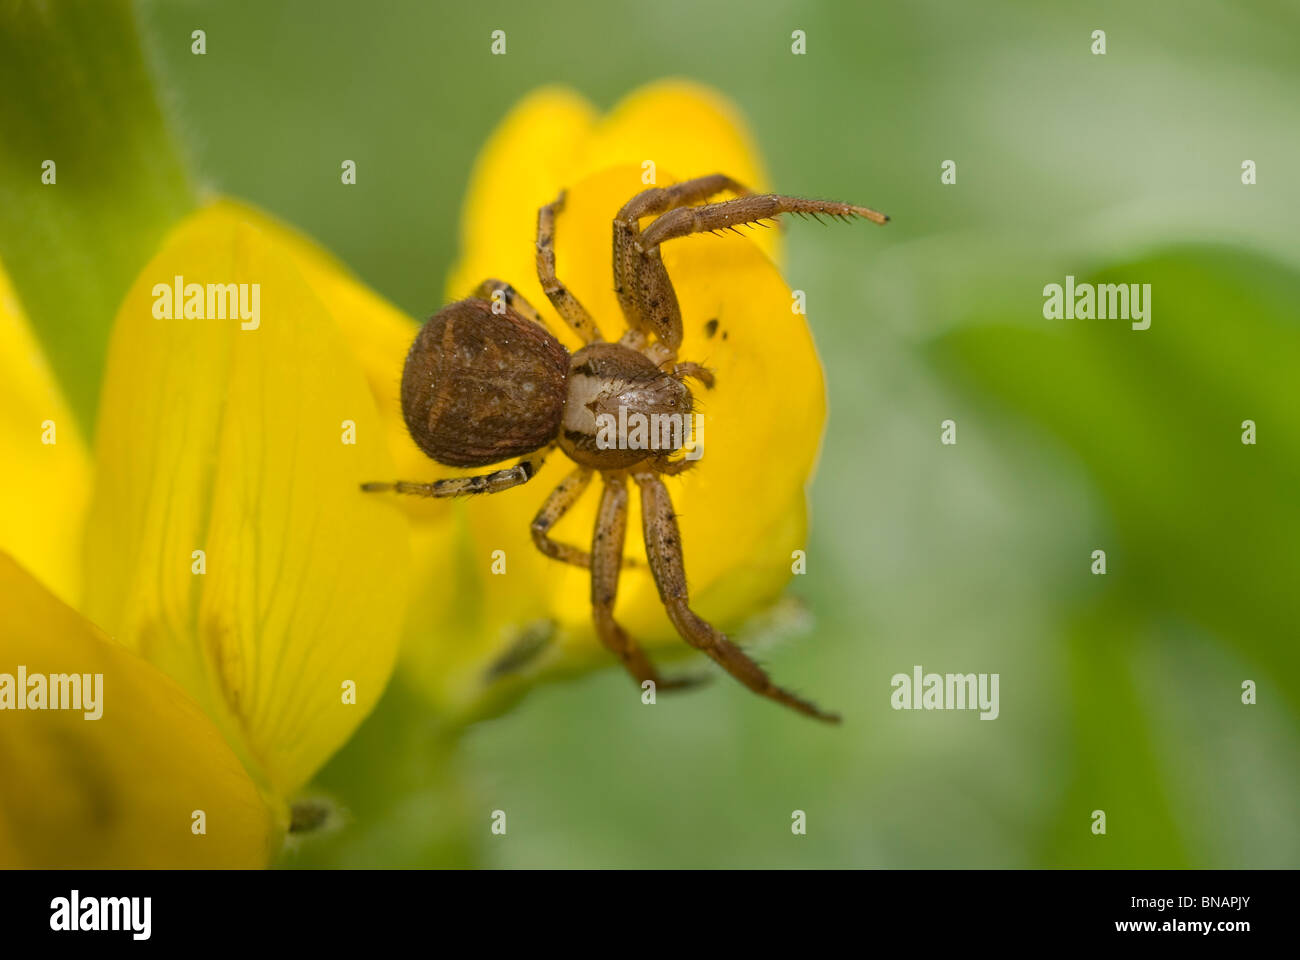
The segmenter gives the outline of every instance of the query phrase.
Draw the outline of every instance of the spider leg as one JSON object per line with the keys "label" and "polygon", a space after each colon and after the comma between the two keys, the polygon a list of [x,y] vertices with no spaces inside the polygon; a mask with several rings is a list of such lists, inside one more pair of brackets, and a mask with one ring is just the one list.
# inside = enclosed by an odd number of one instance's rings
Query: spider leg
{"label": "spider leg", "polygon": [[433,498],[443,498],[477,494],[490,494],[500,492],[528,482],[537,474],[550,448],[544,448],[523,458],[513,466],[485,474],[424,482],[397,481],[393,482],[369,482],[361,484],[363,492],[393,492]]}
{"label": "spider leg", "polygon": [[[592,471],[585,467],[577,467],[550,493],[531,523],[532,538],[539,551],[551,558],[587,569],[591,568],[591,554],[576,547],[553,540],[549,535],[550,530],[583,495],[590,483]],[[639,567],[639,563],[633,558],[623,557],[623,565],[627,567]]]}
{"label": "spider leg", "polygon": [[681,341],[680,307],[657,250],[647,254],[639,247],[640,218],[664,213],[687,204],[697,203],[724,191],[747,195],[748,189],[725,174],[713,174],[662,188],[657,187],[642,191],[626,203],[614,220],[613,262],[616,293],[630,330],[656,334],[670,349],[673,356]]}
{"label": "spider leg", "polygon": [[641,491],[644,538],[652,572],[662,601],[675,628],[688,643],[704,652],[751,690],[813,718],[838,724],[839,715],[824,712],[811,703],[774,684],[765,672],[738,647],[690,608],[678,525],[667,488],[655,473],[639,472],[633,475]]}
{"label": "spider leg", "polygon": [[661,214],[642,232],[631,232],[623,241],[625,249],[620,250],[619,230],[631,228],[616,221],[615,262],[616,287],[622,287],[620,276],[626,275],[628,289],[620,293],[620,302],[626,296],[636,301],[633,308],[624,307],[631,328],[652,331],[666,350],[667,360],[674,359],[682,340],[682,323],[678,301],[660,254],[659,245],[668,240],[696,233],[732,229],[744,224],[756,224],[784,213],[825,214],[839,218],[861,217],[883,225],[889,217],[871,209],[838,202],[812,200],[782,195],[766,194],[741,196],[735,199],[695,206],[678,206]]}
{"label": "spider leg", "polygon": [[565,196],[562,191],[555,201],[540,208],[538,213],[536,247],[536,268],[539,281],[544,291],[559,314],[585,343],[603,340],[602,335],[594,320],[586,309],[556,274],[554,246],[555,218],[563,209]]}
{"label": "spider leg", "polygon": [[675,460],[661,460],[654,464],[655,471],[662,475],[671,476],[677,476],[698,465],[700,459],[689,459],[684,458]]}
{"label": "spider leg", "polygon": [[700,382],[708,389],[712,389],[715,384],[715,377],[711,370],[698,363],[689,361],[675,364],[673,371],[679,378],[693,378]]}
{"label": "spider leg", "polygon": [[616,223],[627,223],[634,226],[641,217],[660,214],[681,206],[697,203],[724,191],[728,191],[741,195],[748,195],[752,192],[746,187],[727,175],[718,173],[681,182],[665,187],[652,187],[637,194],[623,206],[616,218]]}
{"label": "spider leg", "polygon": [[640,646],[614,619],[613,610],[616,598],[626,531],[628,498],[625,474],[620,473],[604,473],[602,495],[595,523],[591,556],[593,620],[597,634],[604,645],[619,658],[626,669],[639,684],[652,680],[658,691],[678,689],[697,684],[706,678],[687,678],[663,680]]}
{"label": "spider leg", "polygon": [[480,283],[470,296],[493,303],[502,302],[510,310],[546,329],[546,324],[538,311],[510,283],[494,278],[487,278]]}
{"label": "spider leg", "polygon": [[581,497],[590,483],[592,472],[589,468],[580,466],[568,474],[565,478],[548,496],[531,523],[532,538],[539,551],[551,558],[586,568],[591,567],[591,555],[575,547],[552,540],[548,535],[549,531]]}
{"label": "spider leg", "polygon": [[883,225],[889,221],[887,216],[871,209],[840,202],[816,200],[773,194],[747,196],[731,200],[672,210],[660,216],[648,226],[641,236],[639,243],[641,249],[647,251],[667,240],[692,234],[733,228],[738,225],[753,224],[787,213],[808,214],[824,214],[839,218],[859,217]]}

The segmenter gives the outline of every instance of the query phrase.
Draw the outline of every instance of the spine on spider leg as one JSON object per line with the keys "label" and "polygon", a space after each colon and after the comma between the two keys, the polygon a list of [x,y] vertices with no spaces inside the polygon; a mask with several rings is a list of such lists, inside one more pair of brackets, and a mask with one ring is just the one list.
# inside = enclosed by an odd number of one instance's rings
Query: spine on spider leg
{"label": "spine on spider leg", "polygon": [[[763,205],[771,208],[771,212],[765,216],[775,216],[784,213],[794,213],[801,216],[810,215],[817,219],[819,214],[824,214],[847,222],[855,217],[866,219],[881,226],[889,222],[889,216],[873,209],[837,201],[827,201],[771,194],[758,197],[744,198],[750,202],[762,201]],[[755,219],[764,219],[763,215]]]}
{"label": "spine on spider leg", "polygon": [[773,194],[739,198],[698,207],[679,208],[660,216],[642,233],[637,243],[638,250],[644,252],[668,240],[693,234],[729,229],[738,232],[735,228],[740,225],[756,225],[765,220],[773,220],[786,212],[817,217],[822,214],[848,220],[857,216],[882,226],[890,220],[887,216],[873,209],[840,202],[817,200]]}

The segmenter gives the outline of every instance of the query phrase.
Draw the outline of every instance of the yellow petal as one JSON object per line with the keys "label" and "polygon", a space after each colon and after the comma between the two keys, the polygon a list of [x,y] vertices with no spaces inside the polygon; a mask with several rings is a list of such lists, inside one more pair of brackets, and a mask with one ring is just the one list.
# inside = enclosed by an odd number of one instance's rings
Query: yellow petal
{"label": "yellow petal", "polygon": [[[789,576],[792,550],[802,545],[804,486],[815,462],[825,417],[825,396],[821,368],[807,323],[791,310],[792,295],[773,265],[746,238],[705,236],[675,240],[664,247],[664,259],[681,305],[686,333],[679,357],[704,364],[716,373],[717,385],[712,391],[691,383],[704,418],[704,456],[696,468],[667,481],[680,517],[688,572],[702,611],[709,612],[708,593],[726,572],[742,584],[763,573],[760,591],[742,606],[760,608]],[[571,265],[564,280],[615,339],[625,328],[612,286],[603,279],[609,260],[609,240],[600,229],[640,182],[638,169],[624,168],[602,172],[576,185],[557,225],[557,258]],[[622,578],[619,612],[629,629],[666,639],[671,636],[649,573],[632,570]],[[559,579],[553,610],[566,624],[585,624],[590,616],[585,571],[558,565],[537,554],[539,570]],[[581,543],[590,539],[597,498],[589,496],[555,528],[555,537]],[[508,534],[497,522],[506,514],[485,502],[473,504],[472,519],[484,526],[480,538],[494,543]],[[530,500],[537,502],[570,466],[558,453],[549,471],[534,482]],[[634,508],[628,538],[634,552],[641,557],[639,509]],[[516,498],[521,514],[537,507]],[[729,615],[743,614],[733,603]],[[709,336],[710,321],[719,321]]]}
{"label": "yellow petal", "polygon": [[0,547],[16,557],[64,600],[75,605],[79,599],[81,574],[81,531],[90,488],[91,469],[87,449],[2,265],[0,265],[0,465]]}
{"label": "yellow petal", "polygon": [[[290,255],[321,303],[328,305],[350,350],[359,361],[378,409],[393,460],[392,476],[411,480],[442,474],[443,468],[433,463],[414,443],[405,425],[400,404],[400,385],[404,358],[420,325],[353,277],[345,266],[308,237],[252,208],[227,200],[221,203],[273,239],[279,248]],[[431,669],[438,669],[436,651],[448,616],[462,605],[461,591],[469,588],[458,565],[453,562],[461,528],[452,501],[402,496],[393,503],[411,519],[411,547],[412,569],[421,573],[410,595],[406,621],[407,648],[412,659],[433,658]],[[392,479],[388,476],[373,476],[366,479]]]}
{"label": "yellow petal", "polygon": [[[273,242],[277,249],[292,258],[303,278],[334,319],[347,346],[358,361],[379,411],[397,472],[404,476],[427,468],[429,458],[413,443],[401,417],[399,393],[403,361],[420,324],[358,281],[342,263],[308,237],[252,207],[225,198],[215,206],[257,228]],[[445,501],[408,498],[400,504],[412,516],[444,517],[448,506]]]}
{"label": "yellow petal", "polygon": [[[680,358],[700,362],[715,371],[718,386],[710,391],[692,384],[704,420],[704,455],[697,467],[668,482],[680,520],[686,565],[697,611],[728,629],[776,598],[791,574],[792,551],[803,548],[806,529],[805,485],[816,463],[826,412],[822,371],[805,317],[792,311],[792,295],[771,261],[746,237],[705,235],[672,241],[664,247],[664,259],[681,304],[686,332]],[[547,493],[573,465],[556,452],[534,481],[521,488],[464,503],[471,543],[464,561],[478,573],[477,596],[469,592],[480,618],[457,643],[439,645],[437,669],[421,664],[425,683],[441,701],[466,709],[485,689],[485,668],[502,655],[526,625],[550,617],[560,623],[559,640],[569,655],[551,663],[560,669],[601,656],[590,626],[589,573],[542,557],[531,544],[529,522]],[[626,329],[608,275],[610,267],[610,218],[640,185],[639,166],[604,171],[573,185],[556,228],[557,263],[565,281],[613,340]],[[627,628],[646,645],[683,649],[664,613],[647,569],[625,571],[615,612]],[[591,541],[597,497],[594,488],[552,531],[556,539],[586,546]],[[644,560],[635,487],[626,552]],[[506,575],[490,575],[491,554],[502,549],[507,559]],[[467,613],[461,608],[443,630],[459,637]],[[528,249],[526,237],[513,240]]]}
{"label": "yellow petal", "polygon": [[[46,590],[7,554],[0,554],[0,676],[0,686],[16,691],[19,666],[29,678],[40,675],[46,709],[4,709],[0,717],[0,868],[95,868],[262,867],[268,862],[275,835],[270,811],[233,752],[193,699],[163,674],[108,637]],[[51,709],[51,675],[100,675],[88,689],[98,689],[96,719],[86,719],[87,709]],[[194,833],[195,811],[202,811],[206,833]]]}
{"label": "yellow petal", "polygon": [[[534,246],[538,208],[590,174],[615,166],[638,166],[637,187],[622,200],[651,184],[642,179],[652,173],[644,164],[653,163],[653,185],[665,186],[682,179],[723,172],[756,190],[768,189],[768,179],[740,116],[728,101],[706,87],[684,81],[662,81],[634,91],[601,120],[580,96],[563,88],[546,88],[525,98],[513,109],[487,143],[476,164],[465,202],[462,230],[462,257],[449,276],[447,298],[463,299],[487,276],[507,280],[537,306],[547,303],[535,273]],[[779,243],[778,230],[759,230],[752,237],[764,252],[774,257]],[[564,327],[556,333],[571,350],[581,344]],[[599,225],[598,237],[608,249],[611,223]],[[612,264],[605,256],[602,282],[612,285]],[[560,259],[558,269],[564,276],[568,266]]]}
{"label": "yellow petal", "polygon": [[[627,165],[638,166],[644,182],[646,160],[655,163],[658,185],[715,173],[725,173],[756,192],[770,189],[769,179],[742,116],[733,104],[711,88],[684,80],[663,80],[640,88],[623,99],[599,126],[587,144],[582,165],[573,180],[613,167]],[[760,249],[775,259],[780,237],[778,230],[759,230],[751,236]]]}
{"label": "yellow petal", "polygon": [[[404,516],[394,504],[360,492],[360,482],[393,474],[385,434],[368,385],[334,317],[265,219],[233,204],[215,204],[182,221],[132,286],[118,314],[110,348],[96,441],[98,478],[87,534],[87,610],[94,620],[180,681],[216,720],[250,769],[280,798],[292,794],[343,743],[377,701],[392,669],[407,594],[408,540]],[[256,329],[241,329],[241,319],[157,319],[158,294],[178,276],[193,284],[258,284],[261,320]],[[355,424],[355,444],[346,443],[348,424]],[[199,550],[207,572],[195,573]]]}
{"label": "yellow petal", "polygon": [[[535,236],[537,208],[551,201],[580,165],[585,145],[598,120],[594,109],[578,95],[564,88],[545,87],[529,95],[513,108],[482,149],[468,187],[462,213],[462,261],[448,285],[449,298],[458,299],[468,295],[480,281],[508,265],[484,265],[482,254],[502,247],[501,236]],[[532,268],[532,250],[527,246],[516,259]]]}
{"label": "yellow petal", "polygon": [[[709,437],[709,457],[722,463],[671,483],[696,516],[683,516],[688,568],[700,608],[731,627],[775,598],[790,575],[791,551],[802,547],[806,523],[804,490],[825,419],[821,371],[803,318],[790,313],[789,293],[768,260],[778,252],[778,230],[756,230],[748,241],[707,237],[668,246],[703,252],[677,286],[689,321],[684,356],[709,362],[733,377],[731,387],[700,400],[723,423],[748,404],[763,418],[742,435]],[[489,276],[507,280],[550,318],[551,329],[572,350],[581,344],[554,315],[535,277],[536,210],[566,188],[570,206],[559,222],[558,272],[587,302],[611,338],[623,325],[612,294],[611,221],[621,204],[649,183],[665,185],[683,178],[723,171],[759,191],[771,186],[742,121],[732,105],[710,89],[684,81],[664,81],[636,90],[603,119],[582,97],[564,88],[546,87],[522,100],[499,126],[476,162],[462,215],[462,257],[449,276],[447,298],[463,298]],[[425,510],[413,527],[417,590],[402,656],[407,670],[443,708],[480,713],[512,688],[496,682],[491,667],[552,620],[561,627],[553,636],[566,654],[543,661],[561,671],[604,659],[590,630],[587,574],[541,557],[528,538],[528,523],[547,492],[571,466],[558,453],[531,484],[478,503],[454,504],[455,520],[433,507],[403,504],[404,511]],[[645,641],[680,646],[643,571],[625,577],[619,612]],[[384,388],[380,408],[394,434],[404,432],[395,390],[408,342],[383,344],[371,356]],[[703,323],[721,312],[779,319],[761,338],[759,325],[705,343]],[[590,540],[595,491],[560,527],[566,540],[584,544]],[[400,463],[403,479],[427,479],[473,472],[450,470],[416,454]],[[792,385],[795,399],[779,405],[769,389],[777,366]],[[738,513],[736,485],[760,497],[748,513]],[[613,179],[580,187],[589,174],[631,164]],[[756,477],[754,465],[787,448],[784,462]],[[628,552],[642,553],[635,505]],[[490,573],[494,558],[504,555],[506,575]],[[365,330],[352,330],[352,342],[370,336]]]}

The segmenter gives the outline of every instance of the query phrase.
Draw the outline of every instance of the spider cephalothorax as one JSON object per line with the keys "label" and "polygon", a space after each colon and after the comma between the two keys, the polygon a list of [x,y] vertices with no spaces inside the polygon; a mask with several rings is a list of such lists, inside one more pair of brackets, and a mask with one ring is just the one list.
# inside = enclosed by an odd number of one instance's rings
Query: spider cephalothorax
{"label": "spider cephalothorax", "polygon": [[[728,176],[714,175],[637,193],[614,219],[613,281],[629,330],[618,342],[605,341],[594,319],[555,274],[554,219],[563,207],[563,196],[538,211],[537,275],[550,302],[586,345],[572,355],[548,332],[539,313],[506,282],[486,279],[469,298],[443,308],[423,325],[408,354],[402,380],[402,411],[413,440],[435,461],[455,467],[481,467],[522,456],[514,466],[475,476],[426,482],[366,483],[362,489],[438,497],[497,492],[528,482],[555,445],[577,465],[547,498],[530,526],[534,542],[546,556],[591,570],[593,617],[597,634],[638,682],[653,681],[660,690],[688,685],[686,681],[663,681],[638,644],[613,618],[626,530],[629,477],[640,489],[646,557],[668,617],[685,641],[705,652],[750,689],[819,720],[839,719],[776,685],[743,651],[690,609],[678,525],[662,475],[677,473],[697,462],[678,456],[691,440],[689,424],[694,405],[688,377],[712,389],[713,374],[696,363],[677,361],[683,326],[678,300],[659,253],[659,244],[673,238],[760,222],[788,212],[864,218],[883,224],[888,218],[864,207],[777,195],[752,195]],[[548,532],[584,493],[595,471],[601,473],[602,489],[591,553],[553,540]],[[638,440],[627,424],[672,424]],[[722,191],[737,193],[736,200],[702,203]],[[656,217],[642,232],[641,218]]]}

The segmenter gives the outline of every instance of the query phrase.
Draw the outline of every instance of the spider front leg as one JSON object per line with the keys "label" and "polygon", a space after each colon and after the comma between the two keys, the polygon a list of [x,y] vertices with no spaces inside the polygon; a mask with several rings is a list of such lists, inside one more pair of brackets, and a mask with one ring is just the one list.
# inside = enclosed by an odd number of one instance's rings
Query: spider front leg
{"label": "spider front leg", "polygon": [[665,187],[652,187],[638,193],[622,207],[614,222],[636,226],[642,217],[660,214],[685,205],[694,204],[726,191],[742,195],[750,195],[749,189],[725,174],[718,173],[684,181]]}
{"label": "spider front leg", "polygon": [[614,619],[613,612],[617,592],[626,531],[628,495],[625,475],[618,473],[603,474],[602,496],[596,518],[591,555],[591,596],[594,626],[602,643],[617,656],[639,685],[651,680],[659,691],[680,689],[698,684],[707,678],[690,677],[664,681],[639,645]]}
{"label": "spider front leg", "polygon": [[692,234],[727,229],[735,230],[737,225],[752,225],[788,213],[815,216],[823,214],[841,219],[863,218],[882,226],[890,220],[888,216],[872,209],[835,201],[824,201],[772,194],[747,196],[731,200],[672,210],[660,216],[648,226],[641,236],[639,245],[644,253],[667,240]]}
{"label": "spider front leg", "polygon": [[615,289],[630,330],[645,333],[654,333],[667,348],[665,359],[672,359],[681,342],[681,317],[677,299],[657,250],[648,256],[637,246],[640,233],[639,221],[642,217],[661,214],[685,205],[699,202],[724,191],[745,195],[749,190],[724,174],[714,174],[662,188],[650,188],[639,193],[624,205],[614,220],[613,257]]}
{"label": "spider front leg", "polygon": [[492,494],[526,483],[533,478],[540,469],[550,448],[546,448],[524,457],[513,466],[486,474],[424,482],[399,481],[389,482],[367,482],[360,485],[363,492],[390,492],[435,498],[444,498],[478,494]]}
{"label": "spider front leg", "polygon": [[565,195],[562,191],[555,201],[539,209],[537,225],[536,252],[536,269],[540,284],[556,310],[585,343],[603,340],[601,332],[590,314],[577,298],[557,276],[554,247],[555,218],[563,210]]}
{"label": "spider front leg", "polygon": [[813,704],[774,684],[765,672],[738,647],[690,608],[678,525],[667,488],[656,473],[638,472],[633,476],[641,490],[644,539],[652,573],[662,601],[675,628],[688,643],[704,652],[751,690],[813,718],[838,724],[840,716],[824,712]]}

